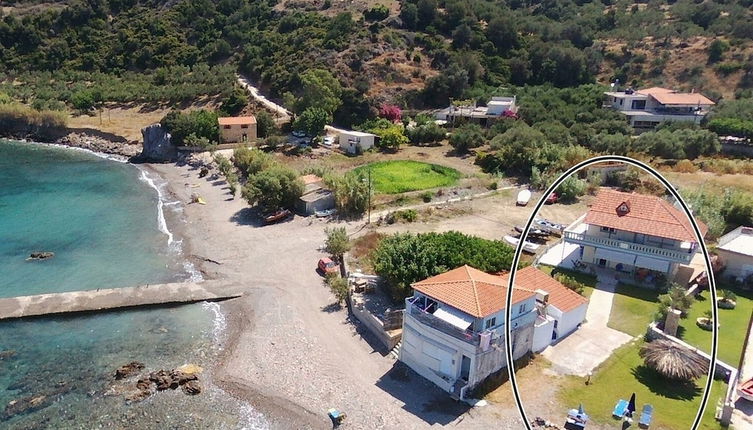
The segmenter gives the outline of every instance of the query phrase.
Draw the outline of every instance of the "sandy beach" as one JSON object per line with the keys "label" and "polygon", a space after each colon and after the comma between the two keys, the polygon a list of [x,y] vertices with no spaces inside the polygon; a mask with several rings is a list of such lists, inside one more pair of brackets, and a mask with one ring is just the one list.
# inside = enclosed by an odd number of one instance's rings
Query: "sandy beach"
{"label": "sandy beach", "polygon": [[[231,199],[223,179],[197,177],[200,170],[186,165],[158,164],[145,166],[169,181],[168,189],[175,199],[185,202],[184,248],[207,278],[230,280],[245,296],[222,304],[228,323],[224,352],[213,379],[222,389],[247,402],[265,416],[271,428],[331,428],[327,408],[336,408],[348,413],[342,428],[423,428],[450,424],[459,428],[519,428],[522,424],[515,408],[498,404],[474,408],[454,402],[448,395],[400,364],[348,318],[347,310],[334,305],[335,300],[315,270],[317,260],[324,255],[319,249],[324,244],[326,220],[300,217],[272,226],[260,226],[243,199]],[[207,201],[206,205],[188,204],[194,192]],[[362,223],[343,223],[350,233],[362,229]]]}

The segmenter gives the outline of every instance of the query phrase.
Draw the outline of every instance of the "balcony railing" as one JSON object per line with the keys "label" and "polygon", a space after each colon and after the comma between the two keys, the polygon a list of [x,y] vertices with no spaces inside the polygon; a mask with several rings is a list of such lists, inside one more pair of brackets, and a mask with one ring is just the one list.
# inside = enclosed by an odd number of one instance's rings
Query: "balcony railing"
{"label": "balcony railing", "polygon": [[615,250],[648,256],[685,263],[689,263],[693,255],[691,252],[671,249],[661,248],[648,245],[640,244],[613,239],[593,236],[582,233],[577,233],[570,231],[564,231],[564,240],[576,243],[610,248]]}
{"label": "balcony railing", "polygon": [[479,333],[468,330],[463,330],[443,320],[438,318],[431,314],[422,310],[418,307],[414,305],[409,305],[410,309],[410,315],[420,323],[430,327],[455,338],[478,347],[480,338]]}

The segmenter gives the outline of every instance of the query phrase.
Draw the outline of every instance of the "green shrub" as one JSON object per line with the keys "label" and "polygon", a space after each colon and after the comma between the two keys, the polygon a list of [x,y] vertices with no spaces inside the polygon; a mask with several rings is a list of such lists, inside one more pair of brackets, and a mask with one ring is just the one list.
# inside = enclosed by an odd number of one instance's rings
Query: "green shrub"
{"label": "green shrub", "polygon": [[446,233],[398,234],[384,238],[372,255],[375,271],[387,281],[391,295],[397,300],[401,300],[411,294],[411,284],[466,264],[488,273],[493,273],[509,270],[514,251],[510,246],[500,241],[492,241],[455,232]]}
{"label": "green shrub", "polygon": [[561,283],[568,288],[581,295],[582,295],[585,290],[585,285],[574,278],[562,273],[558,273],[553,276],[557,281]]}
{"label": "green shrub", "polygon": [[430,202],[433,198],[434,195],[435,194],[430,191],[426,191],[421,194],[421,199],[426,203]]}

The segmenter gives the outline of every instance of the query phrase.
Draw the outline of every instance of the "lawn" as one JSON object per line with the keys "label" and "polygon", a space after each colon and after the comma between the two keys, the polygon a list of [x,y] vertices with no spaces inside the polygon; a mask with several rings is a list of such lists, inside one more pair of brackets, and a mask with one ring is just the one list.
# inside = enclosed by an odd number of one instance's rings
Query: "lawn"
{"label": "lawn", "polygon": [[[737,306],[734,310],[718,309],[719,317],[718,342],[718,359],[734,367],[738,367],[741,351],[753,308],[753,292],[745,292],[726,287],[718,284],[717,290],[732,289],[737,295]],[[681,339],[706,351],[710,351],[711,340],[712,336],[711,332],[702,329],[695,324],[696,318],[703,317],[704,312],[710,309],[709,291],[705,291],[692,306],[687,318],[682,320],[678,334]]]}
{"label": "lawn", "polygon": [[353,171],[367,173],[370,168],[374,191],[378,193],[394,194],[453,185],[460,179],[461,173],[455,169],[444,166],[408,160],[398,160],[394,161],[383,161],[371,163],[357,168]]}
{"label": "lawn", "polygon": [[[652,369],[645,367],[638,353],[643,340],[635,340],[615,351],[612,356],[595,370],[589,385],[585,385],[583,378],[570,377],[561,385],[558,395],[564,414],[565,408],[574,408],[581,404],[594,422],[605,424],[614,423],[614,428],[619,428],[618,422],[612,418],[611,413],[619,398],[628,400],[632,393],[636,393],[636,406],[639,413],[645,403],[651,404],[655,409],[651,429],[685,429],[690,428],[700,403],[706,378],[702,378],[692,384],[680,384],[666,380]],[[715,404],[723,397],[727,386],[724,382],[714,381],[702,424],[698,428],[709,430],[722,428],[714,419]]]}
{"label": "lawn", "polygon": [[540,265],[538,268],[551,276],[557,273],[561,273],[573,278],[583,284],[585,287],[582,295],[587,298],[589,298],[594,289],[598,279],[595,276],[577,271],[554,267],[546,265]]}
{"label": "lawn", "polygon": [[653,316],[656,312],[658,308],[658,299],[659,293],[655,290],[636,286],[623,283],[619,283],[616,288],[611,310],[610,317],[607,326],[612,328],[634,336],[639,336],[645,334],[649,323],[653,321]]}

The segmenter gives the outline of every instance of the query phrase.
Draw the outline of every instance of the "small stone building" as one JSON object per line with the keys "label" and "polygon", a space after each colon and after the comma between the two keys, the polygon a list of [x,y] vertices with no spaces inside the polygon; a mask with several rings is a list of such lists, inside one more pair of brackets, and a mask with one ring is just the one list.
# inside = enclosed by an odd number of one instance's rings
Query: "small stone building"
{"label": "small stone building", "polygon": [[305,215],[311,215],[318,211],[322,211],[334,208],[335,206],[334,193],[330,190],[325,188],[322,178],[312,174],[301,176],[304,186],[304,191],[298,202],[297,208],[299,212]]}
{"label": "small stone building", "polygon": [[256,118],[253,116],[245,116],[241,117],[220,117],[218,120],[220,131],[220,144],[235,143],[242,143],[255,142],[257,138],[257,127]]}

